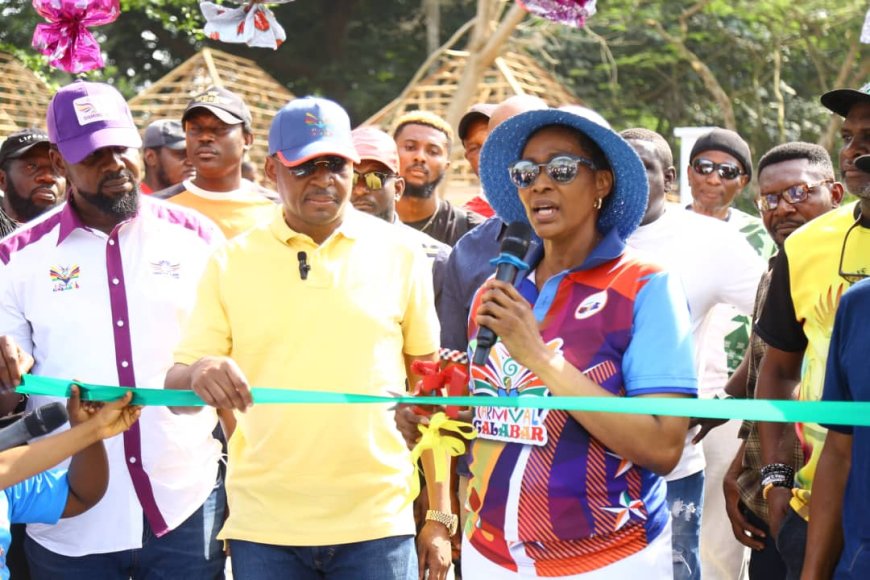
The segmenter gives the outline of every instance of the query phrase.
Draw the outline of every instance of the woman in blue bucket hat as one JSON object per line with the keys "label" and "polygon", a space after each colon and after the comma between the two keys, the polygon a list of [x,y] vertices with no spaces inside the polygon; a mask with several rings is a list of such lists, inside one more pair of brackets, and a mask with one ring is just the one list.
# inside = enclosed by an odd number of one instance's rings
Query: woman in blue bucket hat
{"label": "woman in blue bucket hat", "polygon": [[[626,249],[625,240],[639,224],[646,208],[648,187],[645,169],[636,153],[618,134],[591,119],[565,111],[551,109],[525,112],[502,123],[489,135],[481,155],[481,180],[489,202],[504,222],[527,221],[543,242],[515,286],[491,278],[476,294],[469,323],[469,338],[475,338],[479,325],[491,328],[499,337],[484,365],[472,365],[471,389],[474,396],[694,397],[697,390],[688,309],[678,280]],[[463,577],[493,580],[520,578],[623,579],[637,575],[653,579],[672,578],[670,526],[663,476],[677,464],[688,424],[687,418],[477,406],[473,421],[480,434],[473,446],[468,501],[471,513],[466,526],[462,557]]]}

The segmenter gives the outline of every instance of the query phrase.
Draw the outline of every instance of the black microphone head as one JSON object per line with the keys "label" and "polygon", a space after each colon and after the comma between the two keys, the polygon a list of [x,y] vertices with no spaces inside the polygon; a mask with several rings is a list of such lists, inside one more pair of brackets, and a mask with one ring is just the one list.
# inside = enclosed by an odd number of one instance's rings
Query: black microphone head
{"label": "black microphone head", "polygon": [[307,255],[305,251],[299,251],[297,254],[297,258],[299,262],[305,262],[307,259]]}
{"label": "black microphone head", "polygon": [[32,412],[26,415],[22,420],[31,436],[37,436],[44,435],[53,431],[68,421],[68,415],[67,410],[63,403],[57,402],[53,402],[45,405],[36,409]]}
{"label": "black microphone head", "polygon": [[500,251],[503,253],[509,254],[521,259],[526,255],[531,240],[532,230],[529,224],[524,221],[515,221],[508,225],[502,240]]}

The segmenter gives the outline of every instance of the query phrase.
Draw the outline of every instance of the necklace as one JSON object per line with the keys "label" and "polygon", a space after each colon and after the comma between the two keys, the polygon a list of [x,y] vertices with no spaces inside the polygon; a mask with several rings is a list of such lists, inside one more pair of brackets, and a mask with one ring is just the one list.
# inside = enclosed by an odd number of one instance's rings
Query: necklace
{"label": "necklace", "polygon": [[419,230],[419,231],[423,233],[427,233],[428,229],[432,226],[438,214],[441,207],[439,203],[435,210],[428,220]]}

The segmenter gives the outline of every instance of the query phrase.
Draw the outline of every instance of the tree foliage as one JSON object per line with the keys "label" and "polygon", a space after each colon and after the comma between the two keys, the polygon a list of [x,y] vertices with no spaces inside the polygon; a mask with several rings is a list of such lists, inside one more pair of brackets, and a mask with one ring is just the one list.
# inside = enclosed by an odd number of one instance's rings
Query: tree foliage
{"label": "tree foliage", "polygon": [[[795,139],[825,142],[829,146],[836,127],[818,103],[819,94],[837,85],[859,86],[870,79],[870,60],[858,38],[867,0],[631,0],[603,0],[585,29],[573,29],[528,17],[514,35],[514,42],[546,62],[582,101],[603,113],[616,127],[645,126],[671,137],[676,126],[733,125],[751,144],[756,155],[778,142]],[[287,32],[288,40],[277,52],[204,40],[200,11],[194,0],[121,0],[123,14],[115,23],[95,30],[107,57],[107,67],[86,76],[114,83],[129,98],[206,45],[253,59],[295,94],[322,94],[343,102],[358,123],[396,97],[426,57],[427,32],[422,0],[303,0],[272,7]],[[32,31],[39,18],[24,0],[0,0],[0,49],[13,50],[44,77],[56,83],[68,82],[69,76],[48,68],[29,46]],[[442,41],[477,13],[477,3],[496,0],[439,0]]]}
{"label": "tree foliage", "polygon": [[748,140],[757,156],[775,144],[790,140],[824,141],[830,147],[831,115],[819,105],[819,95],[835,86],[861,86],[870,79],[865,47],[857,42],[867,5],[864,0],[807,0],[799,3],[788,0],[655,0],[609,0],[582,32],[542,24],[537,32],[527,31],[523,39],[534,49],[552,57],[554,67],[581,99],[621,127],[646,126],[670,137],[677,126],[731,125]]}

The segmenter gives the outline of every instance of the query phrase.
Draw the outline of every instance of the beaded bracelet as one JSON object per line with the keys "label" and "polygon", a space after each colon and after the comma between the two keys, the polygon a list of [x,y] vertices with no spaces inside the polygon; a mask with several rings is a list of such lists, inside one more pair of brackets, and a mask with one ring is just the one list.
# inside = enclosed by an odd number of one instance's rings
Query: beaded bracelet
{"label": "beaded bracelet", "polygon": [[792,488],[794,479],[794,469],[788,465],[780,463],[774,463],[762,467],[760,471],[762,476],[761,484],[762,488],[766,490],[770,487],[783,487]]}

